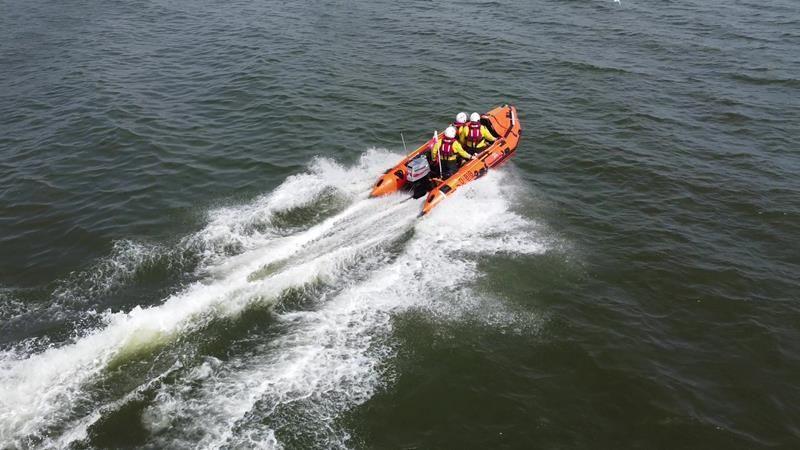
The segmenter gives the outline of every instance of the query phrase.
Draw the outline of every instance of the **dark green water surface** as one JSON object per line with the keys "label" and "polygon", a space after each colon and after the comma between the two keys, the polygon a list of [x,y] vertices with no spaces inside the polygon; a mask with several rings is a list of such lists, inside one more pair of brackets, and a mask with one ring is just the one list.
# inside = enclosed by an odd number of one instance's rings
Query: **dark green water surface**
{"label": "dark green water surface", "polygon": [[[445,2],[327,1],[0,1],[0,448],[370,448],[717,449],[800,448],[800,3],[794,0]],[[525,133],[513,161],[464,189],[419,220],[419,203],[398,196],[368,200],[369,185],[404,154],[399,132],[414,148],[461,111],[482,111],[504,103],[517,105]]]}

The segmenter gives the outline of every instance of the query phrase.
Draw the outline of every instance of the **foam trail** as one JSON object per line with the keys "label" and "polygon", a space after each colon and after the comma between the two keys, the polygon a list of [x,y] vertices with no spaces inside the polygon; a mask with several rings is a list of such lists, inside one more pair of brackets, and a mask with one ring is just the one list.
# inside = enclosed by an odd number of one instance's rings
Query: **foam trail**
{"label": "foam trail", "polygon": [[[337,270],[339,262],[360,252],[358,245],[343,247],[336,252],[293,266],[265,280],[250,281],[247,276],[257,268],[290,256],[331,230],[337,223],[356,220],[357,213],[369,203],[376,205],[391,203],[391,199],[358,200],[343,212],[299,234],[283,238],[265,233],[251,233],[247,227],[255,220],[265,220],[261,210],[277,211],[311,201],[313,195],[339,183],[346,195],[355,195],[358,189],[365,190],[377,168],[370,164],[385,165],[385,159],[397,157],[370,151],[359,165],[349,170],[325,160],[317,160],[311,173],[289,178],[276,192],[241,208],[246,212],[240,215],[224,210],[213,213],[209,226],[188,240],[194,242],[200,241],[206,249],[215,249],[208,258],[209,264],[223,261],[224,252],[217,250],[235,241],[247,249],[270,244],[272,251],[255,255],[245,264],[217,271],[217,278],[210,282],[196,282],[183,291],[166,299],[163,304],[148,308],[135,307],[131,311],[105,314],[103,327],[80,338],[72,344],[51,348],[36,354],[5,353],[0,361],[0,441],[6,445],[22,445],[46,425],[69,419],[70,408],[81,395],[82,386],[98,377],[111,361],[142,350],[167,343],[177,335],[192,332],[214,318],[235,315],[253,302],[274,299],[283,289],[303,284],[316,278],[329,276]],[[297,192],[298,184],[306,188],[300,200],[288,196],[287,191]],[[363,239],[364,245],[376,245],[375,240]]]}
{"label": "foam trail", "polygon": [[121,398],[93,411],[91,414],[82,418],[72,425],[56,440],[47,439],[43,446],[59,448],[66,448],[70,443],[83,440],[88,436],[88,429],[98,421],[102,417],[104,413],[117,409],[131,401],[140,398],[143,393],[157,384],[163,382],[164,378],[175,372],[183,366],[177,360],[173,365],[161,374],[138,387]]}
{"label": "foam trail", "polygon": [[0,309],[0,316],[5,327],[27,327],[32,322],[75,322],[94,315],[94,308],[101,307],[106,296],[129,285],[139,271],[148,266],[160,265],[171,271],[197,271],[202,274],[211,265],[219,264],[234,254],[256,247],[267,248],[269,242],[283,235],[273,222],[276,213],[306,206],[316,201],[324,193],[335,189],[336,194],[351,199],[363,195],[366,187],[372,182],[376,173],[400,155],[374,149],[365,153],[355,166],[343,167],[328,159],[318,158],[312,161],[308,172],[290,176],[272,192],[244,205],[222,207],[209,212],[209,223],[201,230],[182,239],[174,247],[123,239],[115,242],[109,255],[99,260],[86,270],[75,272],[56,282],[49,301],[40,303],[4,301]]}
{"label": "foam trail", "polygon": [[114,242],[110,257],[103,258],[88,271],[74,274],[70,277],[59,282],[52,296],[61,303],[77,302],[81,303],[93,298],[100,297],[132,279],[138,269],[144,265],[153,263],[166,254],[167,250],[155,245],[149,245],[128,240],[122,240]]}
{"label": "foam trail", "polygon": [[[324,159],[316,161],[311,172],[291,177],[272,193],[246,205],[212,211],[208,226],[180,243],[202,249],[204,272],[211,275],[169,298],[157,306],[104,315],[104,326],[66,345],[31,354],[6,353],[0,357],[0,442],[5,446],[24,446],[45,427],[61,423],[75,423],[53,444],[61,446],[81,437],[105,410],[102,406],[77,421],[71,408],[86,387],[101,379],[109,363],[202,329],[212,319],[234,316],[252,304],[274,302],[283,290],[319,280],[338,286],[311,311],[281,312],[276,318],[288,327],[286,333],[261,344],[257,352],[225,362],[207,362],[171,384],[163,384],[144,418],[160,446],[182,446],[192,443],[193,430],[202,430],[201,447],[280,447],[279,437],[296,434],[323,447],[347,446],[347,432],[336,428],[334,421],[343,412],[369,399],[382,384],[381,367],[392,355],[391,331],[393,314],[412,308],[448,312],[454,300],[475,298],[468,285],[480,275],[474,257],[495,253],[539,253],[548,247],[537,238],[535,224],[511,212],[502,190],[507,176],[496,172],[464,188],[422,220],[415,219],[419,205],[413,202],[398,203],[398,198],[364,199],[375,174],[395,160],[397,155],[369,151],[354,168],[344,168]],[[277,212],[306,205],[333,186],[348,199],[349,206],[305,230],[284,236],[268,226]],[[305,416],[313,431],[290,419],[299,410]],[[395,248],[411,230],[413,235],[400,250]],[[439,275],[446,266],[449,276]]]}
{"label": "foam trail", "polygon": [[0,320],[4,323],[14,318],[23,314],[27,310],[25,303],[16,298],[14,294],[14,290],[0,285]]}
{"label": "foam trail", "polygon": [[[335,419],[345,411],[368,400],[383,383],[381,368],[392,355],[392,315],[412,308],[435,310],[443,306],[447,311],[455,301],[475,296],[468,287],[479,275],[475,261],[469,255],[500,253],[539,253],[547,250],[547,244],[535,236],[533,224],[510,211],[500,192],[501,181],[491,175],[486,181],[466,187],[461,197],[455,196],[415,226],[415,234],[392,263],[381,266],[370,277],[344,290],[316,310],[285,312],[278,319],[293,326],[290,332],[248,354],[220,366],[198,386],[195,382],[163,387],[145,415],[145,422],[158,437],[158,446],[174,446],[183,444],[183,436],[204,436],[197,446],[205,448],[234,447],[280,447],[279,437],[288,437],[307,446],[327,448],[347,447],[349,434],[335,426]],[[514,313],[495,306],[496,313]],[[389,240],[394,232],[388,231],[381,236]],[[441,276],[441,268],[447,268],[447,276]],[[381,254],[374,254],[375,261],[381,260]],[[534,316],[523,320],[537,320]]]}

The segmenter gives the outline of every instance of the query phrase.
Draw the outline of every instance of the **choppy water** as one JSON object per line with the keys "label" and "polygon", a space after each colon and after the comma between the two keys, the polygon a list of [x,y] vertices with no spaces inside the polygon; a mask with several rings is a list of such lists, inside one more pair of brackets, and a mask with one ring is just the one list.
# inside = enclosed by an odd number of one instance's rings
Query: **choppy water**
{"label": "choppy water", "polygon": [[[800,4],[790,0],[755,1],[361,2],[127,2],[2,0],[0,9],[0,447],[457,448],[800,448],[800,281],[800,99]],[[367,199],[370,183],[402,155],[399,133],[415,146],[459,110],[484,110],[504,102],[517,105],[526,132],[513,162],[468,187],[424,218],[417,220],[418,204],[398,197]]]}

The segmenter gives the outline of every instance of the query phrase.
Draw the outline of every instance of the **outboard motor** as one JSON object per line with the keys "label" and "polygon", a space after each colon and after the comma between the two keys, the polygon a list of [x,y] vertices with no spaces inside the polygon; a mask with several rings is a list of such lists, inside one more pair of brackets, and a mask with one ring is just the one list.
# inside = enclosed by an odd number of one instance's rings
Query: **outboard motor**
{"label": "outboard motor", "polygon": [[425,196],[433,187],[430,176],[430,166],[425,155],[419,155],[408,163],[407,164],[407,179],[411,184],[411,188],[415,199]]}

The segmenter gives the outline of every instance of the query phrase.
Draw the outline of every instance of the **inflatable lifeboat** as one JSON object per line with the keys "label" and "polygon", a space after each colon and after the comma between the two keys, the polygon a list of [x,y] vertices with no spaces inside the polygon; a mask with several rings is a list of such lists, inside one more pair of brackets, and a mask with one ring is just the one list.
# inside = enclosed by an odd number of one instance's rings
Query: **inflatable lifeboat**
{"label": "inflatable lifeboat", "polygon": [[378,180],[372,189],[371,197],[386,195],[402,190],[412,191],[415,198],[428,194],[422,208],[421,215],[426,214],[448,196],[453,195],[458,188],[486,174],[490,168],[496,167],[513,155],[517,148],[522,131],[515,106],[504,105],[491,110],[481,116],[481,121],[498,139],[479,154],[477,158],[466,162],[450,177],[444,180],[428,177],[423,162],[436,140],[443,137],[441,132],[409,154],[395,166],[385,172]]}

